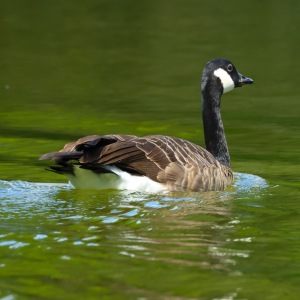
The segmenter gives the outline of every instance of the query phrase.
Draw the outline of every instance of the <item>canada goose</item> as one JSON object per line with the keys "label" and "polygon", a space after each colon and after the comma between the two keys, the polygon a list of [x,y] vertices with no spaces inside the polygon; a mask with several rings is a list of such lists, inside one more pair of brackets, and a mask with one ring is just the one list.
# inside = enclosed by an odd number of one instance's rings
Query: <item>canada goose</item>
{"label": "canada goose", "polygon": [[96,135],[83,137],[77,141],[66,144],[63,149],[58,152],[48,153],[42,156],[40,160],[51,159],[58,165],[49,167],[51,171],[66,175],[74,187],[80,188],[107,189],[122,189],[151,192],[166,191],[201,191],[222,190],[233,181],[233,174],[230,168],[230,158],[220,111],[221,99],[222,94],[245,84],[252,84],[253,80],[240,74],[229,60],[223,59],[214,59],[206,64],[204,69],[201,83],[202,103],[202,112],[206,149],[180,138],[158,135],[139,137],[130,135],[116,134],[100,136]]}

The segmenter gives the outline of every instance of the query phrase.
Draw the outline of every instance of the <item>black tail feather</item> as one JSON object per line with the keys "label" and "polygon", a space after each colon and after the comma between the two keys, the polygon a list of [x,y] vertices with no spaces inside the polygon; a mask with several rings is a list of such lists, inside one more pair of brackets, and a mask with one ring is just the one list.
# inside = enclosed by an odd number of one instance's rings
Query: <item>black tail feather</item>
{"label": "black tail feather", "polygon": [[54,172],[60,174],[66,174],[73,175],[74,177],[75,173],[74,175],[74,170],[73,165],[69,164],[65,164],[63,165],[59,165],[51,166],[47,168],[46,169],[46,170]]}
{"label": "black tail feather", "polygon": [[57,152],[47,153],[43,155],[39,158],[39,160],[43,160],[50,159],[54,160],[56,163],[61,164],[67,161],[72,160],[78,160],[83,154],[83,152],[81,151],[74,151],[72,152]]}

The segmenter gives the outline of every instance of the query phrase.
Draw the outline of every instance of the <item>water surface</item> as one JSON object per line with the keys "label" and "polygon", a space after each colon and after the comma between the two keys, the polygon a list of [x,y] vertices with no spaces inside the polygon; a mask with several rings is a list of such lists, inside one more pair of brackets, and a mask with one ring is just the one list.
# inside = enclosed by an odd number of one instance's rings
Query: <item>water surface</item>
{"label": "water surface", "polygon": [[[300,87],[297,80],[300,76],[300,36],[299,1],[231,1],[222,6],[219,2],[190,0],[186,1],[87,0],[83,2],[0,1],[0,103],[0,299],[189,299],[298,299],[300,271],[299,205]],[[60,149],[64,144],[85,135],[119,133],[140,135],[163,134],[184,138],[200,145],[204,144],[200,107],[200,80],[203,67],[207,61],[216,57],[230,58],[241,73],[254,79],[255,84],[227,93],[222,100],[222,115],[236,179],[235,184],[223,192],[201,193],[144,194],[119,191],[80,191],[71,188],[63,177],[44,170],[48,163],[37,160],[44,153]]]}

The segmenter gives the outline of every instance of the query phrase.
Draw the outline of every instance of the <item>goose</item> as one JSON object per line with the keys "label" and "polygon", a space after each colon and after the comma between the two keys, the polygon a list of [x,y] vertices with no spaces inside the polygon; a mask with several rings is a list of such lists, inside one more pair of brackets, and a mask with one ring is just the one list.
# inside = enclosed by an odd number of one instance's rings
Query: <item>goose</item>
{"label": "goose", "polygon": [[140,137],[132,135],[118,134],[102,135],[92,135],[81,138],[77,141],[66,144],[60,151],[45,154],[40,157],[41,160],[52,159],[56,164],[47,169],[60,174],[64,174],[75,188],[88,189],[114,189],[150,192],[175,191],[194,191],[198,192],[211,191],[220,191],[233,182],[233,173],[230,167],[230,158],[221,117],[221,96],[237,87],[253,83],[253,80],[240,74],[230,60],[218,58],[208,62],[204,68],[201,83],[203,128],[206,148],[201,147],[186,140],[174,137],[159,135],[153,135]]}

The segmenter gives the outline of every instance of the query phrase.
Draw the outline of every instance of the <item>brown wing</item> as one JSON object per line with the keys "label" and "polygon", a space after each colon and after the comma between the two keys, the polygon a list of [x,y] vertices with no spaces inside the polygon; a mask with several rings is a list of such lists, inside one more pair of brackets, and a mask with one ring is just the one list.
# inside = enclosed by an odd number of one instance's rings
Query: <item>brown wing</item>
{"label": "brown wing", "polygon": [[[196,145],[181,139],[164,136],[154,136],[138,137],[126,135],[108,135],[104,136],[91,136],[85,137],[75,142],[67,144],[63,149],[55,153],[46,154],[40,158],[45,159],[51,158],[57,163],[61,165],[65,168],[70,160],[76,160],[83,167],[96,171],[101,169],[101,166],[108,165],[114,165],[122,169],[134,174],[144,175],[155,181],[166,185],[169,190],[190,190],[195,191],[222,190],[231,182],[233,178],[231,170],[221,164],[206,150]],[[64,173],[60,167],[60,173]]]}

